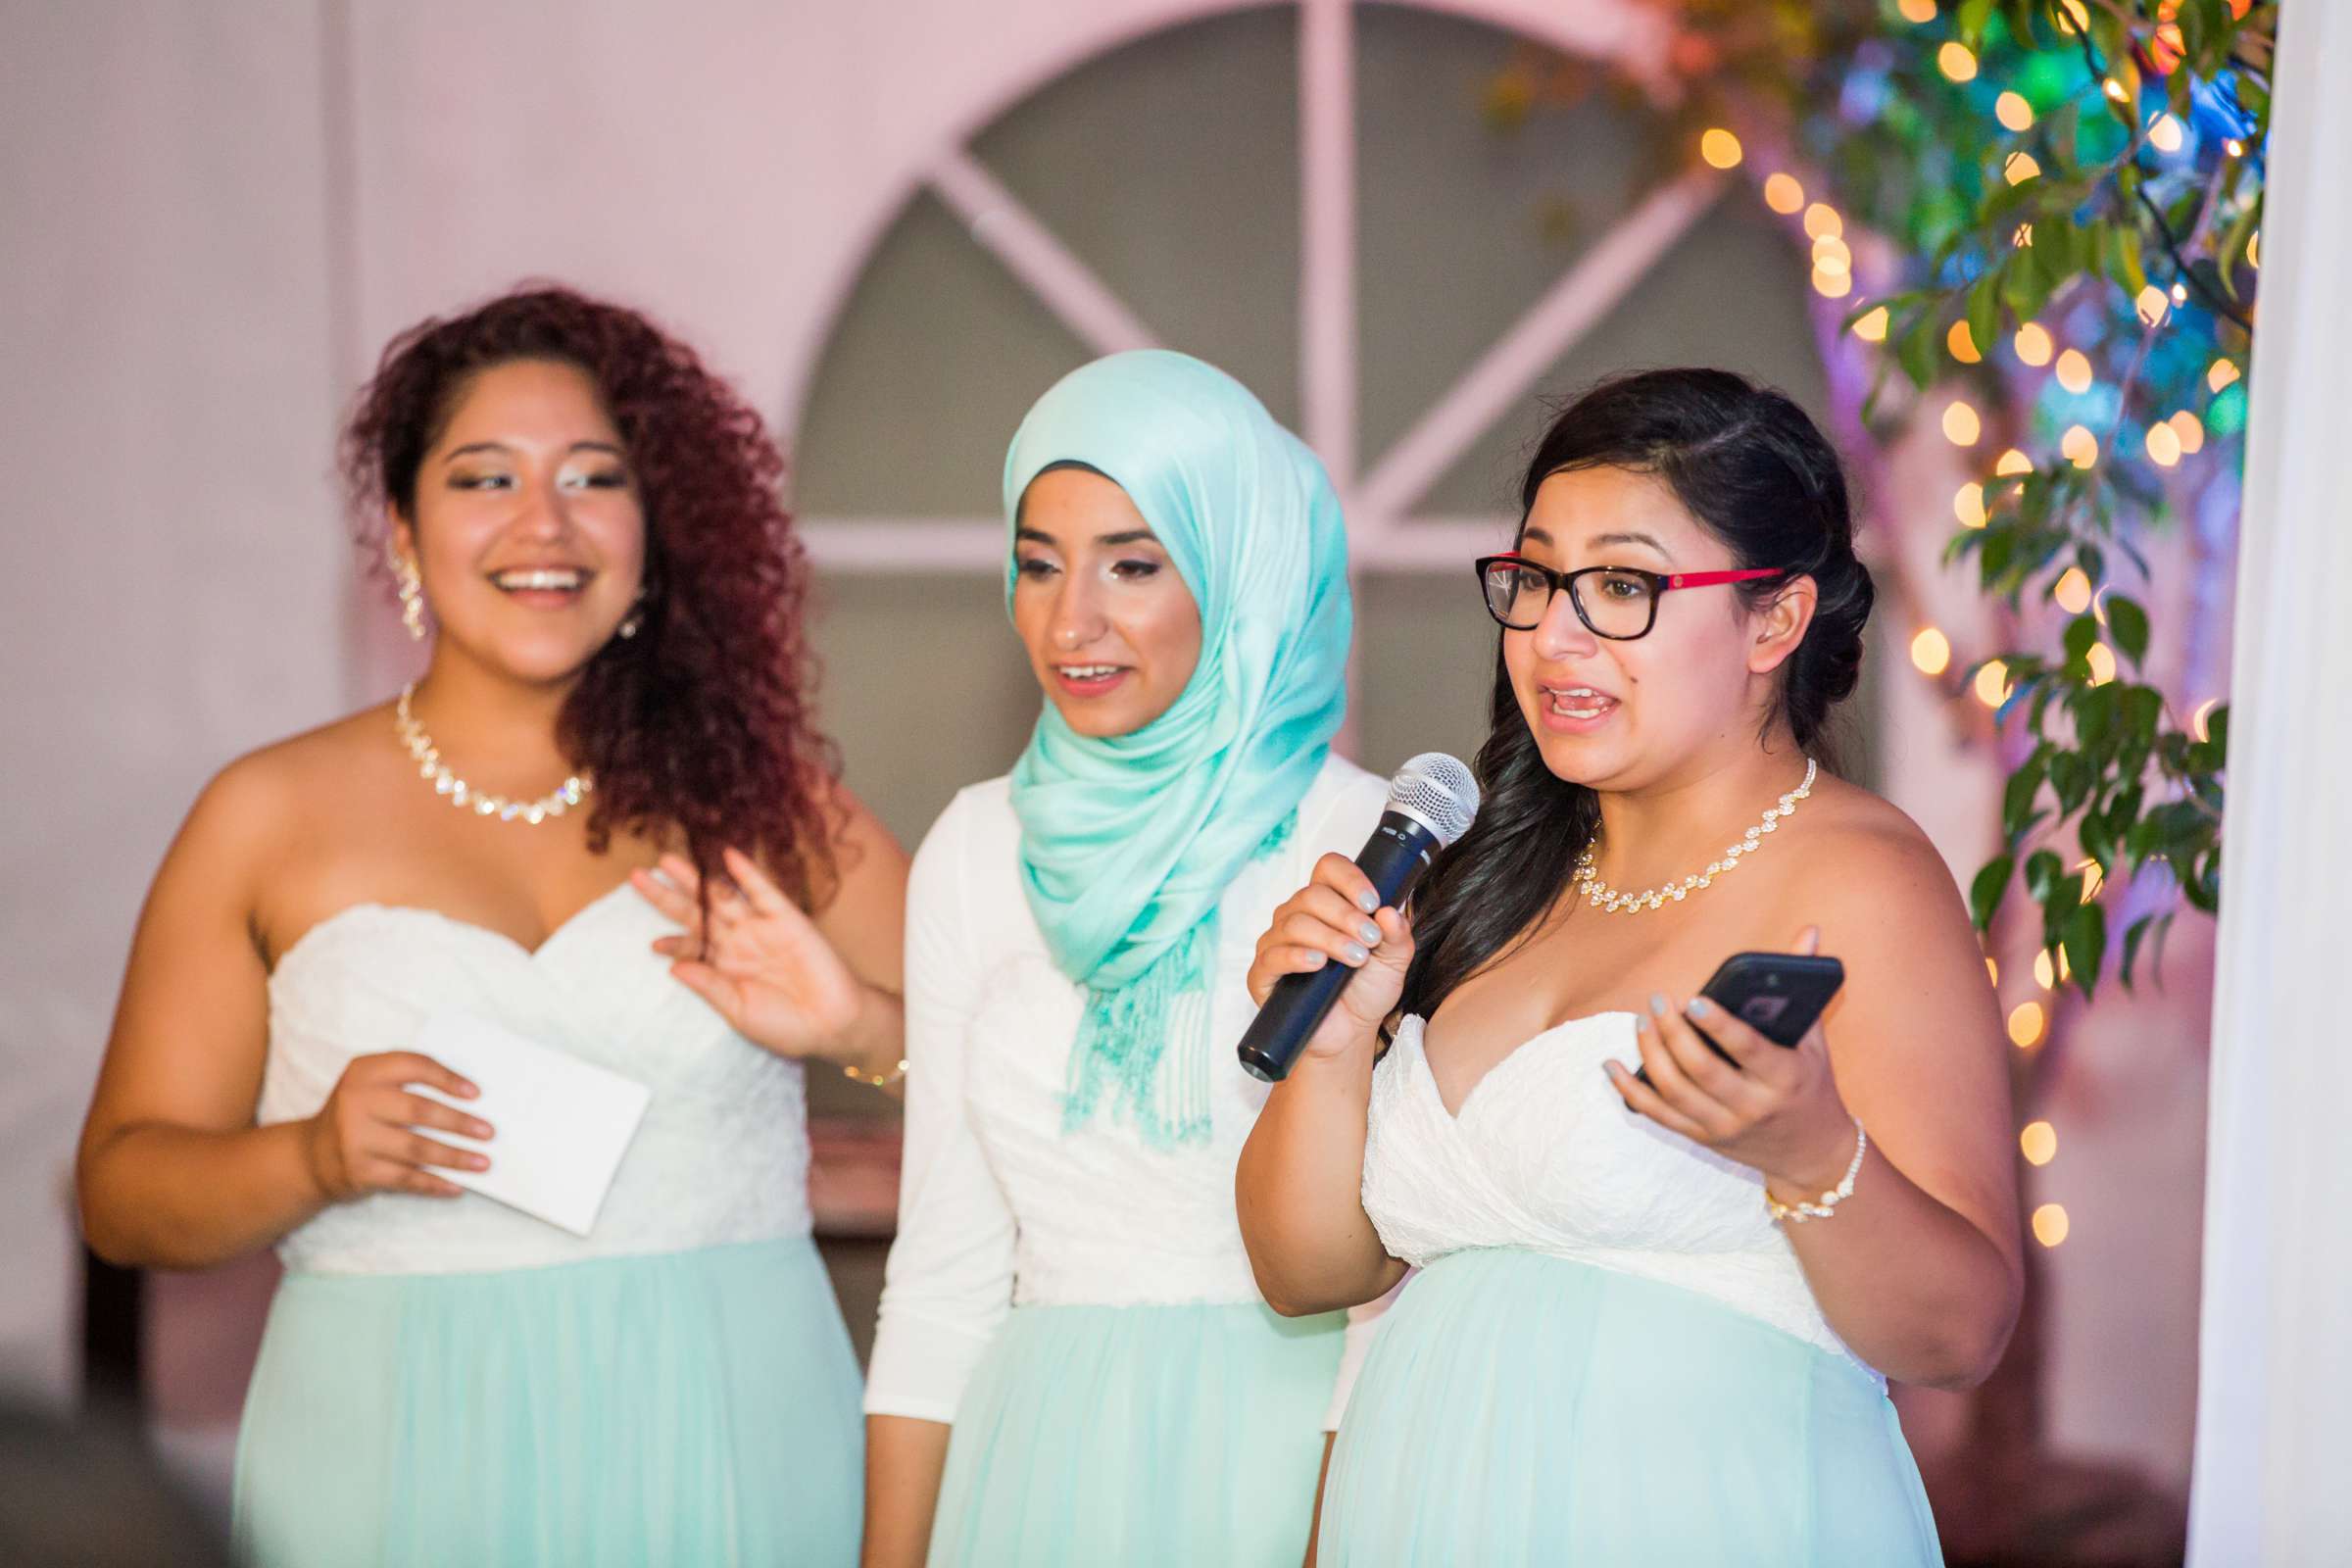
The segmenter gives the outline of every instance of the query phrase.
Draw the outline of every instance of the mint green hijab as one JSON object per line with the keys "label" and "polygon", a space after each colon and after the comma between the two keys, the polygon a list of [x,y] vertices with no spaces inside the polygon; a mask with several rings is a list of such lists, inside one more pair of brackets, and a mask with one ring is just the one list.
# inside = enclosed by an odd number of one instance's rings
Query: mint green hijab
{"label": "mint green hijab", "polygon": [[[1105,1100],[1155,1146],[1200,1142],[1209,1134],[1207,991],[1214,978],[1217,905],[1240,869],[1286,839],[1343,715],[1351,619],[1342,511],[1319,460],[1233,377],[1182,353],[1148,349],[1114,355],[1077,368],[1039,399],[1016,433],[1004,464],[1004,499],[1009,531],[1029,484],[1050,465],[1076,462],[1098,470],[1123,488],[1167,552],[1200,610],[1202,650],[1187,686],[1166,712],[1131,734],[1094,740],[1074,734],[1049,701],[1011,775],[1024,893],[1056,965],[1088,994],[1072,1055],[1064,1127],[1084,1124]],[[1016,574],[1007,559],[1007,606]]]}

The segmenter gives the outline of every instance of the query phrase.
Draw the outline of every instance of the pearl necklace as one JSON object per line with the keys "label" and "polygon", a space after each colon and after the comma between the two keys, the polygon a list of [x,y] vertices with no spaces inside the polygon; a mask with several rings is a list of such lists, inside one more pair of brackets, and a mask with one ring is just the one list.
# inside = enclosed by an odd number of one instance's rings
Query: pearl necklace
{"label": "pearl necklace", "polygon": [[1801,785],[1780,798],[1776,807],[1765,811],[1759,824],[1745,829],[1742,840],[1726,849],[1723,858],[1679,882],[1638,893],[1618,892],[1599,879],[1595,869],[1595,848],[1590,845],[1582,852],[1572,874],[1572,884],[1591,906],[1612,912],[1640,912],[1659,908],[1667,902],[1682,902],[1693,891],[1710,886],[1714,877],[1735,870],[1741,857],[1758,848],[1763,836],[1776,830],[1778,821],[1793,813],[1797,803],[1808,798],[1817,774],[1817,763],[1809,758]]}
{"label": "pearl necklace", "polygon": [[593,775],[583,772],[568,776],[558,789],[533,802],[521,802],[474,789],[443,764],[436,747],[412,712],[415,682],[404,687],[396,706],[396,726],[406,749],[418,765],[420,776],[432,782],[435,792],[460,808],[470,808],[475,814],[535,825],[553,817],[560,817],[594,790]]}

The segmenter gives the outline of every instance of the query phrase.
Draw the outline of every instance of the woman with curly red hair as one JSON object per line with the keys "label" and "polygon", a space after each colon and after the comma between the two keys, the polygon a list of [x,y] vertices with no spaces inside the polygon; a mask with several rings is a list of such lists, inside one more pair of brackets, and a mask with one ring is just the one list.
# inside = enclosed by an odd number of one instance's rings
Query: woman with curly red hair
{"label": "woman with curly red hair", "polygon": [[[560,289],[531,289],[414,329],[392,343],[345,436],[345,471],[365,539],[385,549],[411,632],[433,643],[424,675],[393,701],[238,760],[207,787],[161,868],[141,920],[78,1164],[85,1232],[97,1251],[123,1264],[196,1269],[273,1245],[285,1264],[240,1432],[235,1528],[250,1556],[267,1563],[853,1561],[861,1494],[858,1371],[809,1235],[803,1064],[814,1058],[880,1082],[898,1060],[905,854],[843,786],[811,716],[799,620],[807,570],[775,493],[781,462],[755,415],[686,350],[635,314]],[[500,1117],[545,1141],[548,1102],[501,1088],[529,1060],[643,1085],[646,1105],[598,1207],[562,1227],[470,1190],[501,1175]],[[551,1171],[514,1138],[514,1183]],[[482,1088],[449,1065],[461,1044]]]}

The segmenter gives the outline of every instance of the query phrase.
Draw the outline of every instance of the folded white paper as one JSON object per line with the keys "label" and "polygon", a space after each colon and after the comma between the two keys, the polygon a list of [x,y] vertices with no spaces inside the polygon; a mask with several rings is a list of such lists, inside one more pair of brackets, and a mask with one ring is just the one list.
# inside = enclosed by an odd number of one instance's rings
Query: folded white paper
{"label": "folded white paper", "polygon": [[496,1132],[493,1140],[481,1144],[441,1129],[419,1129],[432,1138],[488,1154],[491,1169],[481,1173],[435,1167],[433,1173],[580,1236],[587,1236],[651,1097],[647,1086],[472,1014],[446,1010],[427,1017],[413,1047],[475,1084],[480,1098],[463,1102],[420,1084],[410,1089],[487,1120]]}

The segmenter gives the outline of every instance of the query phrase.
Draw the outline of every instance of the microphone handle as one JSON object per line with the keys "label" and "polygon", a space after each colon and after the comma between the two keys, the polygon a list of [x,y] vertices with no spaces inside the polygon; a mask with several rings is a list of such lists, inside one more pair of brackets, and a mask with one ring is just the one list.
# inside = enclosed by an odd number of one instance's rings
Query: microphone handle
{"label": "microphone handle", "polygon": [[[1285,1078],[1309,1037],[1325,1018],[1355,970],[1334,960],[1317,970],[1289,974],[1278,980],[1237,1048],[1243,1068],[1261,1081],[1277,1082]],[[1399,906],[1441,847],[1435,833],[1411,815],[1393,809],[1386,811],[1355,861],[1371,881],[1384,906]]]}

